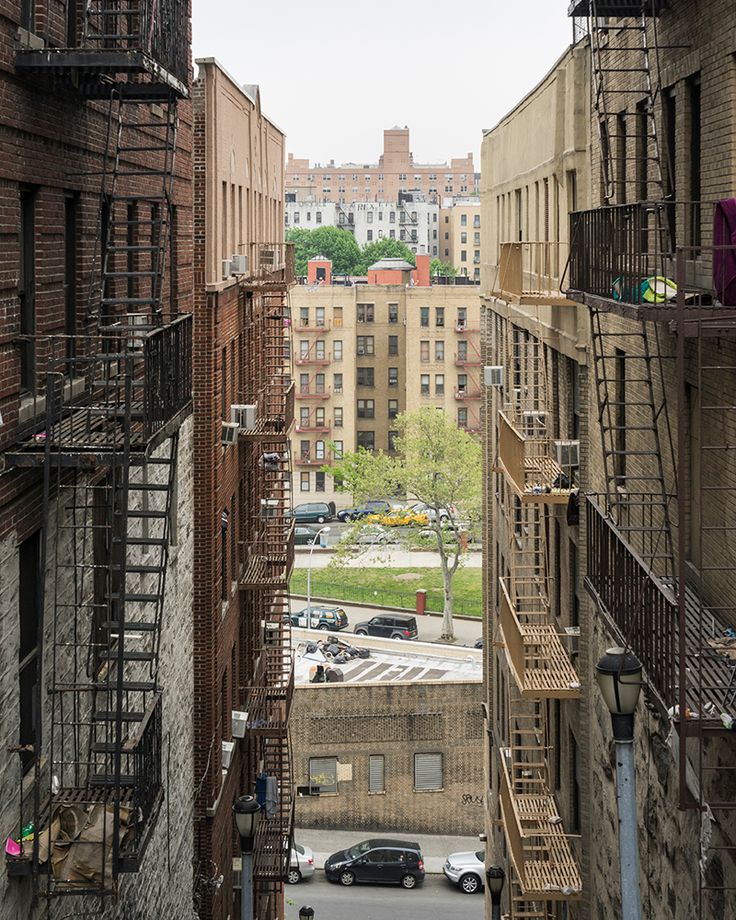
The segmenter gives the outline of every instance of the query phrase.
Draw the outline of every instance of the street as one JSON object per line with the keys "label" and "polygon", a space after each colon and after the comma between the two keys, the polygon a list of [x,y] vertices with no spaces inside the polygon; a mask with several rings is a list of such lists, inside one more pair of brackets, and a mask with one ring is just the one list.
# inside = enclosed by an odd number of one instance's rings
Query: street
{"label": "street", "polygon": [[[480,618],[474,620],[454,618],[453,623],[455,638],[455,645],[463,645],[472,647],[474,643],[482,634],[482,622]],[[380,609],[340,602],[329,602],[338,605],[348,614],[349,628],[343,632],[343,636],[352,632],[355,624],[368,620],[372,617],[381,613]],[[417,616],[419,640],[423,642],[435,642],[439,640],[442,627],[442,617],[433,615]],[[306,600],[302,598],[291,597],[291,612],[298,612],[306,607]]]}
{"label": "street", "polygon": [[482,920],[484,903],[482,894],[466,895],[462,893],[442,876],[428,875],[421,886],[407,891],[397,886],[357,885],[347,888],[327,882],[322,871],[317,871],[312,879],[295,886],[286,886],[286,920],[298,920],[299,907],[309,904],[314,910],[314,920],[400,920],[449,920]]}

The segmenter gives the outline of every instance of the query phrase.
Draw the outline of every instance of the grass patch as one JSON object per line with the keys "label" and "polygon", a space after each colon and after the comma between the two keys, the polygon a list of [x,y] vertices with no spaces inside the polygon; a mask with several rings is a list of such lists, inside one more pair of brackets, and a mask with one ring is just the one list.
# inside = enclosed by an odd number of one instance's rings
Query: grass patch
{"label": "grass patch", "polygon": [[[442,574],[440,568],[392,568],[388,569],[372,568],[340,568],[336,569],[313,569],[311,580],[312,595],[344,602],[372,603],[415,609],[415,591],[421,588],[427,590],[427,609],[434,612],[442,612],[443,606]],[[482,568],[461,568],[453,578],[454,614],[482,617]],[[294,569],[289,588],[293,594],[306,595],[307,569]],[[401,577],[409,574],[418,576],[411,580]]]}

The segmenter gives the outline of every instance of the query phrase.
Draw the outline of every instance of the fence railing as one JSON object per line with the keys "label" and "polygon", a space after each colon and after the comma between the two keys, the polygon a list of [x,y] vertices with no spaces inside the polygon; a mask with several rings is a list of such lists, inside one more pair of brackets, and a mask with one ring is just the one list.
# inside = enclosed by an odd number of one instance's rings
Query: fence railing
{"label": "fence railing", "polygon": [[163,327],[147,334],[143,341],[144,365],[144,415],[145,437],[150,438],[190,402],[192,390],[192,341],[193,323],[191,315],[186,315]]}

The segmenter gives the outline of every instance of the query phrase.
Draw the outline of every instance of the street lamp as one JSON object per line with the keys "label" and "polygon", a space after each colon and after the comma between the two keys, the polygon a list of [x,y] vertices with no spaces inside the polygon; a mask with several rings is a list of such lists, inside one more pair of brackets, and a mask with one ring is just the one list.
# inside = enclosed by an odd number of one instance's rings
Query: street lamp
{"label": "street lamp", "polygon": [[311,578],[312,556],[314,549],[317,544],[318,539],[323,533],[328,534],[331,528],[328,526],[323,526],[315,535],[310,548],[308,563],[307,586],[307,627],[309,627],[311,623]]}
{"label": "street lamp", "polygon": [[610,648],[596,665],[596,678],[604,700],[611,714],[616,756],[616,793],[619,822],[619,845],[622,909],[622,920],[641,920],[641,902],[639,884],[639,864],[634,755],[633,745],[634,733],[634,718],[642,683],[642,665],[636,657],[622,648]]}
{"label": "street lamp", "polygon": [[260,807],[255,797],[251,795],[245,795],[237,799],[233,806],[233,811],[236,827],[240,837],[241,857],[241,920],[252,920],[253,916],[252,866],[253,858],[253,843],[260,814]]}
{"label": "street lamp", "polygon": [[491,865],[486,870],[487,887],[490,894],[492,906],[492,920],[500,920],[501,916],[501,897],[505,882],[505,870],[499,865]]}
{"label": "street lamp", "polygon": [[313,920],[315,914],[314,909],[310,906],[305,906],[300,907],[299,914],[299,920]]}

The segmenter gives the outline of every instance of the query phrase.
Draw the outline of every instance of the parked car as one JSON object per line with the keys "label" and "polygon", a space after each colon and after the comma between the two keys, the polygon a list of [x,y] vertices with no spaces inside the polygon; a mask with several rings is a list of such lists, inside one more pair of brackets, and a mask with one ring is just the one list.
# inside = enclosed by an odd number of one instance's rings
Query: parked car
{"label": "parked car", "polygon": [[367,524],[362,528],[360,532],[355,538],[355,543],[360,544],[384,544],[390,542],[397,542],[397,536],[390,531],[380,525],[374,524]]}
{"label": "parked car", "polygon": [[301,526],[296,526],[294,533],[294,545],[311,545],[314,541],[318,531],[313,528]]}
{"label": "parked car", "polygon": [[291,513],[297,524],[310,523],[317,523],[322,524],[333,520],[334,516],[329,504],[324,502],[308,502],[297,505]]}
{"label": "parked car", "polygon": [[313,851],[309,848],[295,843],[291,850],[289,869],[288,870],[286,880],[289,884],[296,884],[313,876],[315,871]]}
{"label": "parked car", "polygon": [[484,647],[484,640],[482,636],[475,641],[474,646],[475,649],[483,649]]}
{"label": "parked car", "polygon": [[337,607],[329,607],[317,605],[313,605],[291,615],[291,622],[293,626],[323,630],[339,631],[348,628],[348,618],[343,608]]}
{"label": "parked car", "polygon": [[360,506],[341,510],[337,514],[337,519],[344,523],[359,520],[371,514],[384,514],[390,510],[390,506],[388,502],[380,500],[371,500]]}
{"label": "parked car", "polygon": [[[436,520],[437,514],[434,509],[422,502],[416,502],[411,505],[411,509],[412,513],[420,515],[426,515],[430,522]],[[440,508],[439,513],[440,521],[447,520],[454,518],[457,512],[455,507],[452,505],[447,508]]]}
{"label": "parked car", "polygon": [[425,874],[423,858],[418,843],[391,839],[377,838],[364,841],[348,849],[332,854],[325,863],[325,874],[328,880],[348,887],[356,882],[383,884],[401,884],[405,889],[410,889],[423,882]]}
{"label": "parked car", "polygon": [[449,855],[443,867],[443,873],[449,880],[458,885],[465,894],[474,894],[482,890],[484,886],[484,851],[476,852],[460,852]]}
{"label": "parked car", "polygon": [[354,631],[356,635],[383,637],[399,640],[409,640],[418,638],[418,630],[416,618],[412,615],[400,614],[383,614],[372,617],[369,621],[362,622],[356,625]]}

